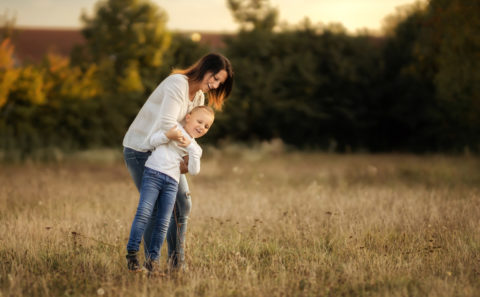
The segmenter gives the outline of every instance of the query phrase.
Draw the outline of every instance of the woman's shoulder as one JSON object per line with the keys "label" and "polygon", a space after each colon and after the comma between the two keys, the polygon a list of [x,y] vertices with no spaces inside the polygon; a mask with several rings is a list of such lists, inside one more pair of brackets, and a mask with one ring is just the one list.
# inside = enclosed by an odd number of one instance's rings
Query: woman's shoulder
{"label": "woman's shoulder", "polygon": [[188,80],[186,76],[181,74],[171,74],[163,80],[157,89],[161,92],[173,92],[178,95],[182,97],[187,96],[188,88]]}
{"label": "woman's shoulder", "polygon": [[188,83],[188,77],[182,74],[170,74],[164,81],[164,83],[171,84],[187,85]]}

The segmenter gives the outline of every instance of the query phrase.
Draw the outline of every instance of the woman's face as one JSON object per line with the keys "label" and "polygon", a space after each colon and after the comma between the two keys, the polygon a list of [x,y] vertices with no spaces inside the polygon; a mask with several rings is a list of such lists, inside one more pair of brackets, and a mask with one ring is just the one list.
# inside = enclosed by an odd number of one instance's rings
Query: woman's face
{"label": "woman's face", "polygon": [[213,90],[217,89],[220,85],[220,84],[224,83],[228,76],[227,71],[225,70],[221,70],[215,74],[212,72],[208,72],[204,75],[201,86],[201,90],[205,93],[211,90]]}

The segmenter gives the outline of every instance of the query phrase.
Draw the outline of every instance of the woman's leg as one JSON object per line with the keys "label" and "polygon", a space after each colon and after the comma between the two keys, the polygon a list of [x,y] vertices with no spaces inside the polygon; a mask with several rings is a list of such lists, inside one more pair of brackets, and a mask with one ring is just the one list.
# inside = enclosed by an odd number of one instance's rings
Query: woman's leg
{"label": "woman's leg", "polygon": [[171,261],[171,265],[176,268],[183,266],[185,259],[184,249],[185,247],[185,239],[187,227],[187,223],[191,208],[192,203],[187,180],[183,173],[180,178],[178,192],[176,198],[175,208],[171,217],[170,223],[167,235],[168,251],[169,260]]}
{"label": "woman's leg", "polygon": [[162,181],[162,186],[158,200],[157,204],[158,204],[157,212],[150,243],[148,250],[149,256],[148,260],[157,261],[160,256],[160,252],[161,248],[166,236],[169,225],[170,220],[174,206],[178,187],[178,183],[174,179],[167,175],[161,174],[160,178]]}
{"label": "woman's leg", "polygon": [[[136,151],[132,149],[124,147],[124,158],[126,166],[131,176],[133,181],[139,192],[141,187],[142,179],[143,174],[145,169],[145,163],[149,156],[150,156],[151,152],[142,152]],[[144,232],[144,252],[147,257],[147,252],[153,228],[153,222],[156,215],[157,205],[156,203],[152,214],[152,218],[147,224],[146,228]]]}
{"label": "woman's leg", "polygon": [[146,161],[152,152],[139,152],[129,148],[124,147],[123,154],[124,152],[124,158],[126,166],[138,191],[140,192],[141,183]]}

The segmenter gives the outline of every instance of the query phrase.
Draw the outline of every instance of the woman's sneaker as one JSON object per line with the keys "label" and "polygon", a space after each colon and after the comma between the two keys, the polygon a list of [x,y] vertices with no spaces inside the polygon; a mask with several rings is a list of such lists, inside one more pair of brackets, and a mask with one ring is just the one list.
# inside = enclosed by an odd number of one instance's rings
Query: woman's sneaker
{"label": "woman's sneaker", "polygon": [[127,262],[127,267],[130,272],[140,272],[143,270],[137,258],[137,253],[135,252],[128,252],[127,256],[126,254]]}
{"label": "woman's sneaker", "polygon": [[165,272],[164,274],[161,270],[159,261],[151,260],[153,259],[148,259],[144,264],[145,269],[148,270],[150,276],[165,276]]}
{"label": "woman's sneaker", "polygon": [[168,268],[169,272],[175,272],[173,273],[182,272],[186,272],[188,271],[187,266],[184,260],[179,260],[179,259],[176,255],[172,255],[168,260]]}

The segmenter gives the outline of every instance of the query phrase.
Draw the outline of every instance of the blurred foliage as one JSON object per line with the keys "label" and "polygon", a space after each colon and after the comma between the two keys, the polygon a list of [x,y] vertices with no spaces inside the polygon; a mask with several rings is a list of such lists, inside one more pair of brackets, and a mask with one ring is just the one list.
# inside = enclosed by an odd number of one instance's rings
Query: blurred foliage
{"label": "blurred foliage", "polygon": [[13,87],[14,82],[16,81],[18,76],[19,70],[14,68],[14,62],[13,57],[14,47],[12,46],[9,38],[4,38],[0,44],[0,108],[4,106]]}
{"label": "blurred foliage", "polygon": [[480,150],[480,97],[478,92],[480,84],[480,39],[476,33],[480,28],[480,4],[465,0],[432,0],[427,3],[418,3],[398,9],[396,13],[386,18],[385,35],[380,37],[367,34],[348,35],[341,25],[314,26],[307,20],[294,30],[283,29],[279,33],[257,25],[267,15],[276,15],[267,1],[241,0],[229,0],[229,4],[235,18],[242,26],[242,30],[227,41],[226,55],[232,60],[236,73],[236,87],[225,113],[217,117],[214,139],[253,140],[267,140],[277,137],[295,146],[344,151],[356,150],[381,151],[413,151],[418,152]]}
{"label": "blurred foliage", "polygon": [[480,129],[480,34],[480,2],[464,0],[434,0],[427,11],[424,29],[421,36],[421,42],[417,43],[418,62],[415,66],[421,70],[429,69],[429,76],[435,87],[436,97],[447,122],[444,126],[445,137],[441,146],[447,146],[451,143],[463,143],[470,146],[479,145]]}
{"label": "blurred foliage", "polygon": [[258,31],[272,31],[277,24],[278,20],[278,10],[274,8],[270,5],[268,0],[227,0],[228,7],[231,11],[234,18],[241,26],[242,30],[250,30],[252,29]]}
{"label": "blurred foliage", "polygon": [[[162,64],[162,59],[170,44],[170,35],[166,29],[167,15],[162,9],[150,2],[142,0],[105,0],[97,3],[96,11],[94,15],[90,17],[86,15],[81,16],[85,25],[83,33],[87,41],[87,45],[92,62],[100,63],[106,60],[110,60],[117,80],[110,86],[112,92],[117,91],[121,93],[126,90],[132,90],[141,91],[145,88],[151,91],[156,85],[156,76],[158,69]],[[130,82],[131,78],[135,81]]]}
{"label": "blurred foliage", "polygon": [[196,62],[199,58],[208,53],[211,49],[207,46],[203,44],[193,41],[189,36],[178,33],[171,33],[172,39],[169,49],[165,54],[163,59],[164,63],[160,69],[160,77],[164,78],[170,74],[174,69],[184,69]]}
{"label": "blurred foliage", "polygon": [[16,21],[16,16],[10,16],[9,11],[7,10],[0,14],[0,26],[1,24],[0,31],[0,40],[10,39],[15,35],[14,33],[14,29]]}
{"label": "blurred foliage", "polygon": [[[476,152],[480,151],[480,58],[480,4],[474,1],[462,0],[432,0],[427,3],[405,6],[386,18],[384,36],[376,36],[366,32],[350,35],[341,24],[314,25],[307,18],[296,27],[278,24],[278,11],[266,0],[228,0],[227,4],[241,28],[238,33],[225,38],[223,52],[232,62],[236,74],[232,97],[228,99],[224,111],[216,114],[215,126],[202,142],[240,141],[247,142],[279,139],[296,147],[348,152],[353,151]],[[175,68],[185,68],[212,49],[181,34],[167,31],[165,12],[150,2],[137,0],[100,1],[93,16],[83,16],[86,45],[73,49],[70,59],[49,54],[39,65],[16,65],[9,35],[4,33],[0,41],[0,151],[7,153],[7,158],[20,159],[30,156],[37,150],[50,152],[120,146],[124,133],[149,94]]]}
{"label": "blurred foliage", "polygon": [[235,66],[237,74],[235,92],[227,108],[221,137],[227,136],[243,140],[257,139],[262,140],[278,137],[289,143],[301,146],[316,147],[338,146],[341,151],[361,144],[356,142],[361,140],[360,134],[365,130],[366,103],[374,94],[374,85],[379,74],[378,64],[380,49],[373,39],[367,36],[352,37],[342,33],[338,34],[328,31],[318,34],[313,26],[299,30],[273,34],[263,31],[240,32],[236,37],[229,40],[227,54]]}

